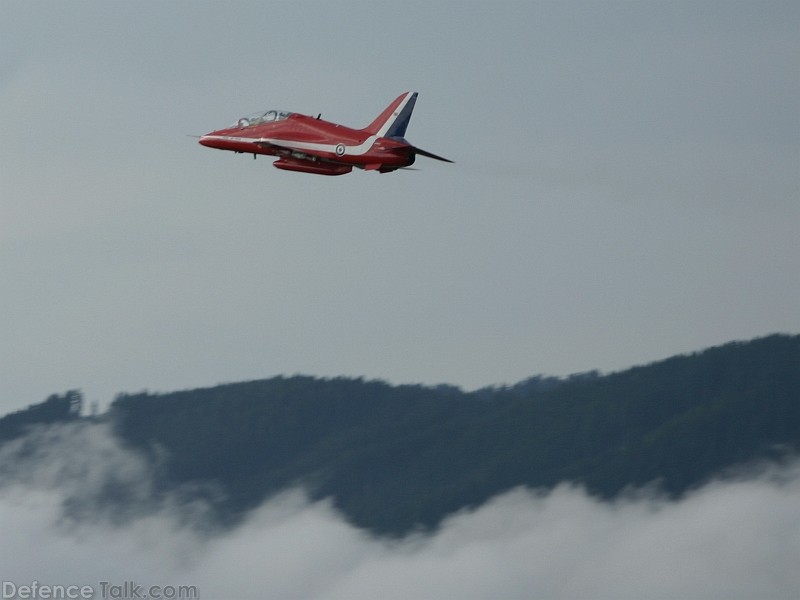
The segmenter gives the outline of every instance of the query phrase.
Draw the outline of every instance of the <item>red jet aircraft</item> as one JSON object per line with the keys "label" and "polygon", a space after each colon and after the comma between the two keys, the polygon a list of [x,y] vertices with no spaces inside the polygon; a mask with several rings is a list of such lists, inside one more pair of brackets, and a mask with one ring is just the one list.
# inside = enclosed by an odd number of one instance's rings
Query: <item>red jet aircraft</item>
{"label": "red jet aircraft", "polygon": [[276,110],[271,110],[241,118],[232,126],[201,136],[198,143],[213,148],[245,153],[279,156],[272,166],[280,169],[326,175],[341,175],[351,172],[353,167],[385,173],[413,165],[416,154],[447,162],[452,161],[413,146],[404,137],[418,94],[408,92],[399,96],[368,126],[362,129],[354,129],[302,114]]}

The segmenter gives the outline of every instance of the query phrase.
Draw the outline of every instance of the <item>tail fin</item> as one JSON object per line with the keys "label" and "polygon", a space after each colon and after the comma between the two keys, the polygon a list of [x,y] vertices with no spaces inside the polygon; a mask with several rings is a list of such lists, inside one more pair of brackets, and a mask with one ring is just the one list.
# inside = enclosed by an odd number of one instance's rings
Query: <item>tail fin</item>
{"label": "tail fin", "polygon": [[381,137],[404,137],[417,97],[417,92],[407,92],[402,94],[389,105],[370,125],[363,129],[367,133]]}

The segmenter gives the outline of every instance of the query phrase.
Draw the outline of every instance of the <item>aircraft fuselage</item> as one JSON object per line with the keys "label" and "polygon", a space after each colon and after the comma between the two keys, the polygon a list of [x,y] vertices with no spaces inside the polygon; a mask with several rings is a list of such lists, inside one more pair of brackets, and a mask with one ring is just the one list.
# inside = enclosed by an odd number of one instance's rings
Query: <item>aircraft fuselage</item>
{"label": "aircraft fuselage", "polygon": [[208,147],[242,153],[277,156],[274,166],[281,169],[329,175],[345,174],[356,168],[386,172],[409,166],[414,163],[417,154],[451,162],[413,146],[403,137],[414,106],[417,94],[408,92],[400,96],[391,104],[367,128],[355,129],[303,114],[273,110],[239,119],[233,126],[211,132],[200,137],[199,143]]}

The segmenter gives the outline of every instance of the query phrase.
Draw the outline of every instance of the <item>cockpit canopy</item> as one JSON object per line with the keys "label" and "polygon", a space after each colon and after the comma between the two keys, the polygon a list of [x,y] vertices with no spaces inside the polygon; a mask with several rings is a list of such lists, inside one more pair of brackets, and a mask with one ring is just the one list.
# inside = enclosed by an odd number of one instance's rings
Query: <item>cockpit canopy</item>
{"label": "cockpit canopy", "polygon": [[269,111],[255,113],[238,119],[234,126],[236,127],[243,128],[284,120],[294,113],[286,111],[276,110],[267,110]]}

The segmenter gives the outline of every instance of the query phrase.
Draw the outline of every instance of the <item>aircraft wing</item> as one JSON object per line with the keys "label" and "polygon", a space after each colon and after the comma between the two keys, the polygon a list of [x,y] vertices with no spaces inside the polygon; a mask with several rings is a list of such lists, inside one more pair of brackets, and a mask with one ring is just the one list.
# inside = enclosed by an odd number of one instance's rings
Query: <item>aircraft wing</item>
{"label": "aircraft wing", "polygon": [[277,139],[273,138],[263,138],[253,142],[262,148],[272,148],[293,151],[315,156],[321,156],[323,152],[336,153],[336,146],[331,144]]}
{"label": "aircraft wing", "polygon": [[[260,138],[253,143],[265,148],[273,148],[297,152],[312,156],[317,156],[321,158],[326,158],[333,154],[341,157],[345,151],[343,144],[333,144],[321,142],[299,141],[270,138]],[[403,146],[410,147],[415,154],[420,155],[444,162],[452,163],[453,161],[412,145],[402,139]],[[352,146],[348,148],[348,155],[358,155],[367,151],[373,145],[374,138],[370,137],[359,146]]]}

